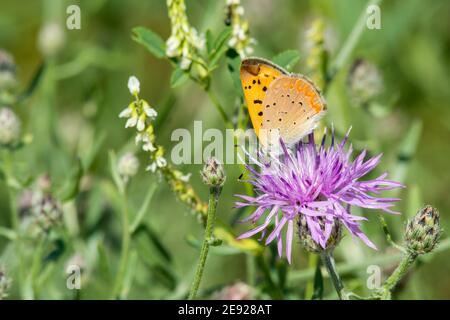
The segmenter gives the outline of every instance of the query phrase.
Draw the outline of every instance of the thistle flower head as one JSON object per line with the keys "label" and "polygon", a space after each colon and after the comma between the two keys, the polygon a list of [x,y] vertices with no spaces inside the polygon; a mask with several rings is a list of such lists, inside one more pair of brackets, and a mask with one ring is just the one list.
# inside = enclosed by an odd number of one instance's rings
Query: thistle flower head
{"label": "thistle flower head", "polygon": [[6,273],[6,271],[4,267],[0,265],[0,301],[8,296],[8,292],[11,285],[11,281],[8,277]]}
{"label": "thistle flower head", "polygon": [[216,158],[212,157],[208,159],[201,172],[202,179],[205,184],[211,187],[222,187],[225,182],[226,177],[224,169],[222,165]]}
{"label": "thistle flower head", "polygon": [[139,168],[139,161],[133,153],[129,152],[120,157],[117,166],[118,172],[124,181],[126,182],[131,178],[136,175]]}
{"label": "thistle flower head", "polygon": [[424,254],[432,251],[438,242],[441,232],[439,220],[439,214],[438,210],[429,205],[427,205],[418,212],[412,219],[408,221],[405,234],[405,239],[408,250],[416,254]]}
{"label": "thistle flower head", "polygon": [[[270,231],[265,241],[266,245],[276,239],[278,246],[278,252],[281,257],[283,246],[283,229],[286,229],[285,240],[285,250],[289,263],[291,259],[291,253],[295,219],[301,219],[299,231],[304,233],[307,228],[309,234],[301,236],[304,240],[309,237],[316,243],[318,248],[327,249],[329,245],[330,237],[335,237],[330,242],[337,243],[339,236],[337,221],[341,224],[354,236],[360,239],[370,247],[376,249],[374,245],[360,229],[360,221],[368,219],[351,214],[351,206],[372,209],[380,209],[386,212],[397,213],[390,209],[398,199],[379,197],[380,191],[403,187],[400,183],[388,180],[385,173],[375,179],[362,181],[359,180],[374,169],[381,159],[380,155],[365,160],[366,151],[361,152],[352,162],[351,156],[353,152],[352,145],[346,152],[344,148],[349,132],[340,144],[334,144],[334,132],[331,133],[331,146],[325,146],[326,134],[324,134],[321,145],[317,147],[314,141],[314,134],[309,134],[309,143],[299,142],[294,150],[290,151],[281,141],[283,152],[281,159],[272,158],[269,163],[262,163],[255,159],[251,159],[260,167],[260,172],[247,165],[251,175],[247,182],[251,183],[257,193],[256,197],[237,195],[245,201],[236,203],[237,207],[253,206],[257,208],[252,215],[244,220],[256,223],[262,219],[262,224],[240,236],[239,239],[250,237],[258,233],[262,233],[262,238]],[[273,221],[273,229],[269,228]]]}
{"label": "thistle flower head", "polygon": [[21,121],[13,111],[8,108],[4,107],[0,109],[0,146],[6,146],[8,147],[13,145],[19,141],[21,129]]}
{"label": "thistle flower head", "polygon": [[47,232],[51,230],[54,227],[60,224],[62,220],[62,210],[61,205],[57,199],[53,195],[49,193],[45,193],[40,191],[36,191],[33,196],[32,203],[31,212],[40,231]]}

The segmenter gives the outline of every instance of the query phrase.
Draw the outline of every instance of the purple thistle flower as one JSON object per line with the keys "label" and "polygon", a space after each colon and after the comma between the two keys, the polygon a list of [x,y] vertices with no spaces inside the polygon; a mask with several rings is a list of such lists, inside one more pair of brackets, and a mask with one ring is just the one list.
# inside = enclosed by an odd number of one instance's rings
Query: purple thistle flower
{"label": "purple thistle flower", "polygon": [[360,181],[358,180],[374,169],[380,161],[381,154],[365,161],[366,151],[362,151],[352,162],[351,157],[353,149],[351,144],[346,152],[344,146],[350,133],[350,129],[339,145],[334,144],[334,130],[331,135],[331,146],[325,147],[326,135],[325,131],[320,147],[316,147],[313,133],[309,135],[308,143],[299,142],[294,151],[290,150],[281,141],[282,155],[279,159],[272,157],[270,163],[263,163],[251,158],[260,168],[259,173],[247,164],[247,168],[252,174],[247,182],[251,183],[257,193],[256,197],[237,195],[245,202],[235,202],[236,207],[255,206],[256,210],[242,222],[252,221],[254,223],[261,220],[262,224],[238,237],[238,239],[247,238],[258,233],[262,233],[261,239],[265,236],[270,224],[274,221],[274,228],[265,240],[266,246],[276,239],[280,257],[283,249],[282,231],[287,228],[285,236],[285,253],[290,264],[295,219],[301,217],[305,219],[312,239],[324,249],[330,236],[335,220],[345,226],[352,235],[360,239],[371,248],[377,248],[360,229],[360,220],[368,220],[363,217],[352,215],[350,210],[351,206],[374,209],[380,209],[388,213],[399,214],[390,209],[398,199],[394,198],[379,198],[380,191],[405,187],[397,182],[386,180],[387,172],[372,180]]}

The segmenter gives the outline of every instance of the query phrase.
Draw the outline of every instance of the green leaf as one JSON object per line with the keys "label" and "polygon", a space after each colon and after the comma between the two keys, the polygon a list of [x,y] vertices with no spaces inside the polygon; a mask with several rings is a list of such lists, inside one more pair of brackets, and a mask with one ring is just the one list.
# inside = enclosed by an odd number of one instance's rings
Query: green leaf
{"label": "green leaf", "polygon": [[212,35],[211,30],[208,29],[206,32],[206,46],[208,55],[210,54],[213,48],[213,39]]}
{"label": "green leaf", "polygon": [[323,298],[324,287],[323,282],[323,277],[321,271],[321,264],[319,261],[316,266],[316,268],[314,278],[314,289],[313,294],[311,299],[314,300],[322,300]]}
{"label": "green leaf", "polygon": [[289,71],[292,70],[292,69],[299,60],[300,58],[299,52],[296,50],[287,50],[273,57],[272,61],[276,64]]}
{"label": "green leaf", "polygon": [[155,183],[151,185],[147,192],[146,198],[145,199],[141,207],[135,217],[135,218],[130,227],[130,233],[133,234],[137,229],[141,223],[147,211],[150,204],[155,191],[158,185]]}
{"label": "green leaf", "polygon": [[124,193],[125,187],[124,183],[117,170],[117,158],[115,152],[111,150],[109,153],[110,171],[112,177],[117,188],[122,195],[123,191]]}
{"label": "green leaf", "polygon": [[167,265],[167,267],[171,264],[172,258],[171,254],[168,250],[159,239],[159,238],[155,231],[147,224],[141,224],[136,230],[133,235],[133,239],[138,247],[139,254],[146,257],[148,262],[152,264],[158,263]]}
{"label": "green leaf", "polygon": [[17,233],[13,230],[9,229],[5,227],[0,226],[0,236],[2,236],[8,239],[9,240],[13,240],[17,238]]}
{"label": "green leaf", "polygon": [[166,45],[163,39],[159,35],[148,29],[143,27],[137,27],[133,29],[133,40],[141,44],[149,50],[155,57],[160,58],[165,57]]}
{"label": "green leaf", "polygon": [[171,76],[170,83],[171,87],[174,88],[175,88],[182,85],[183,84],[189,79],[189,75],[187,71],[180,69],[182,68],[177,67],[173,72]]}
{"label": "green leaf", "polygon": [[213,46],[212,47],[211,52],[209,52],[209,59],[210,65],[212,68],[228,49],[226,45],[227,42],[231,35],[232,30],[231,27],[226,27],[218,36],[214,42]]}
{"label": "green leaf", "polygon": [[103,240],[99,240],[97,244],[97,248],[99,259],[99,264],[100,274],[104,276],[108,279],[111,279],[111,273],[109,260],[108,258]]}
{"label": "green leaf", "polygon": [[83,168],[84,167],[86,171],[87,170],[88,170],[98,154],[100,150],[100,149],[104,142],[106,138],[106,132],[102,131],[102,132],[96,134],[96,139],[90,148],[86,152],[82,157]]}
{"label": "green leaf", "polygon": [[39,83],[43,77],[44,72],[45,68],[45,62],[42,62],[39,66],[34,75],[32,79],[24,92],[20,94],[19,98],[18,99],[19,102],[22,101],[31,96],[38,86]]}
{"label": "green leaf", "polygon": [[59,197],[62,202],[66,202],[71,200],[76,197],[79,191],[79,188],[80,182],[84,172],[82,163],[80,159],[78,157],[77,162],[77,163],[75,167],[72,171],[69,178],[67,180],[59,192]]}
{"label": "green leaf", "polygon": [[[393,169],[391,175],[391,179],[399,182],[404,183],[412,161],[421,137],[422,131],[422,120],[416,119],[410,127],[406,135],[402,141],[401,141],[397,157],[397,161]],[[398,193],[399,189],[395,192]]]}
{"label": "green leaf", "polygon": [[231,74],[234,86],[241,96],[243,96],[243,93],[240,78],[240,68],[241,60],[240,56],[235,50],[230,48],[226,52],[227,63],[228,69]]}

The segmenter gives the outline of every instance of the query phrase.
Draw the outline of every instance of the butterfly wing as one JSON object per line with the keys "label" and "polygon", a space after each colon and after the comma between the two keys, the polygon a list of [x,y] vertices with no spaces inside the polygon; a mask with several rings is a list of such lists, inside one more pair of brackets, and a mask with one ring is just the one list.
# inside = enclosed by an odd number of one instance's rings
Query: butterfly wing
{"label": "butterfly wing", "polygon": [[280,76],[271,83],[263,100],[262,109],[259,114],[259,119],[264,131],[259,134],[259,138],[262,145],[266,147],[278,142],[277,137],[281,137],[286,144],[294,144],[314,129],[321,117],[325,114],[326,108],[326,104],[318,89],[314,85],[311,81],[300,75],[291,75],[287,76]]}
{"label": "butterfly wing", "polygon": [[257,58],[249,58],[243,60],[241,64],[240,73],[241,82],[250,117],[255,132],[259,137],[259,132],[262,123],[260,114],[263,112],[263,101],[269,89],[269,87],[273,81],[283,75],[289,74],[281,68],[265,60]]}

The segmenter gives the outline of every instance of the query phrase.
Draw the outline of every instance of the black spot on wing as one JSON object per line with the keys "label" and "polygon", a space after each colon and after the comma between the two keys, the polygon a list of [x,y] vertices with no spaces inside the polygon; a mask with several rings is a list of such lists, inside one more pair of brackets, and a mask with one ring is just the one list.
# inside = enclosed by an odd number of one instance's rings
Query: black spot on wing
{"label": "black spot on wing", "polygon": [[256,104],[262,104],[262,100],[254,100],[253,103]]}

